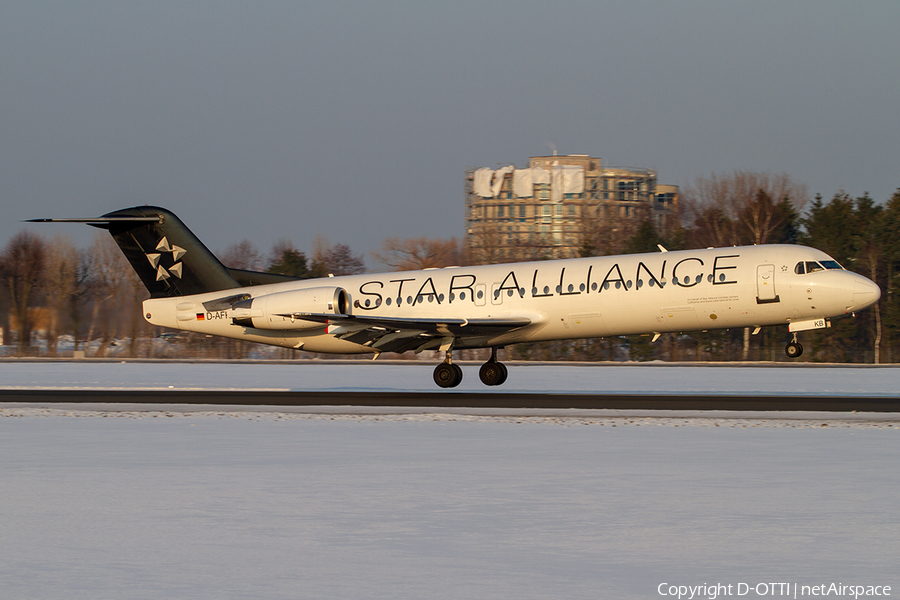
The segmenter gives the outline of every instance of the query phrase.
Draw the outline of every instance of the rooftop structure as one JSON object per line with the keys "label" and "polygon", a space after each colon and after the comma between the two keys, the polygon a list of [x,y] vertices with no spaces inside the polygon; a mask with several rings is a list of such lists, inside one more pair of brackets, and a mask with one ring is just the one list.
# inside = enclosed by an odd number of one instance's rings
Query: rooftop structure
{"label": "rooftop structure", "polygon": [[618,251],[618,246],[627,241],[644,221],[649,220],[663,236],[678,224],[678,186],[658,185],[656,172],[650,169],[615,167],[603,167],[599,158],[581,154],[530,157],[527,168],[516,168],[511,165],[498,168],[473,168],[466,171],[466,244],[472,260],[477,263],[565,258]]}

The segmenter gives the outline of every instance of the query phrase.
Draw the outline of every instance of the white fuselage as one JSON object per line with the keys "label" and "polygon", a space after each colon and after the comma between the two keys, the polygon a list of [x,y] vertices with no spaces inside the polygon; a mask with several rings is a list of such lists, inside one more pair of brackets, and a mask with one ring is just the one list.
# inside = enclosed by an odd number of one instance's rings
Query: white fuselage
{"label": "white fuselage", "polygon": [[764,245],[466,267],[351,276],[271,284],[182,297],[145,300],[144,316],[155,325],[317,352],[360,353],[377,351],[369,347],[337,338],[326,325],[310,322],[307,329],[298,329],[292,319],[290,327],[261,329],[233,324],[235,309],[207,310],[202,303],[242,293],[254,298],[275,293],[326,286],[346,289],[354,315],[411,319],[477,319],[530,318],[530,326],[488,335],[457,336],[453,348],[487,347],[534,341],[794,324],[798,330],[820,327],[820,322],[865,308],[878,300],[881,290],[865,277],[839,268],[799,274],[794,269],[799,262],[833,260],[818,250],[796,245]]}

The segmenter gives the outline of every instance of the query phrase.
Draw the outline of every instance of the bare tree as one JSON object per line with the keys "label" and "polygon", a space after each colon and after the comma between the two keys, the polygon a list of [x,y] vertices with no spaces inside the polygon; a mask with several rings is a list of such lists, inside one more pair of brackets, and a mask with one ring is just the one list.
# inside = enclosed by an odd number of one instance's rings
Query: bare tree
{"label": "bare tree", "polygon": [[314,240],[313,257],[310,273],[312,277],[322,277],[330,275],[339,276],[365,273],[365,265],[362,255],[354,254],[349,246],[344,244],[332,245],[323,234],[318,234]]}
{"label": "bare tree", "polygon": [[372,251],[371,255],[379,262],[394,270],[416,270],[428,268],[437,268],[462,264],[462,254],[458,240],[454,237],[448,240],[440,239],[433,239],[423,236],[416,238],[405,238],[393,237],[383,240],[380,251]]}
{"label": "bare tree", "polygon": [[468,236],[468,242],[466,250],[467,256],[467,263],[475,265],[496,263],[502,261],[501,235],[496,227],[483,223],[479,223],[474,226]]}
{"label": "bare tree", "polygon": [[[686,187],[682,195],[682,212],[689,229],[690,244],[696,247],[720,247],[747,244],[763,244],[772,242],[791,241],[789,234],[800,212],[809,199],[806,186],[795,182],[785,173],[774,175],[764,172],[736,171],[731,174],[697,178],[694,185]],[[742,357],[745,361],[749,357],[750,345],[750,329],[744,328]]]}
{"label": "bare tree", "polygon": [[330,248],[326,256],[325,263],[328,269],[328,273],[337,276],[350,275],[364,273],[365,269],[364,258],[360,255],[354,254],[349,246],[344,244],[336,244]]}
{"label": "bare tree", "polygon": [[91,285],[93,292],[94,307],[87,341],[90,342],[96,327],[101,327],[102,343],[97,355],[104,355],[109,344],[113,339],[119,336],[122,325],[127,323],[133,340],[138,330],[140,312],[138,299],[146,295],[139,279],[113,239],[106,234],[98,233],[95,237],[90,251],[93,262],[93,274]]}
{"label": "bare tree", "polygon": [[774,234],[785,227],[787,221],[795,219],[809,199],[806,186],[795,182],[785,173],[773,175],[765,172],[736,171],[725,175],[712,174],[708,177],[698,177],[693,185],[688,186],[683,190],[681,202],[683,216],[692,233],[692,244],[698,247],[749,244],[762,244],[771,242]]}
{"label": "bare tree", "polygon": [[326,277],[329,273],[327,263],[327,255],[330,249],[331,245],[326,236],[320,233],[315,236],[313,243],[312,260],[310,267],[310,276],[314,278]]}
{"label": "bare tree", "polygon": [[581,223],[582,233],[582,256],[605,256],[624,253],[630,241],[638,232],[642,224],[649,218],[650,207],[644,204],[634,206],[635,215],[624,218],[610,212],[617,207],[601,206],[583,210]]}
{"label": "bare tree", "polygon": [[74,339],[74,350],[79,351],[79,336],[82,327],[85,307],[89,302],[92,293],[91,278],[93,274],[93,261],[89,252],[81,249],[77,251],[74,279],[74,287],[69,296],[67,305],[68,319]]}
{"label": "bare tree", "polygon": [[60,234],[55,236],[48,245],[47,250],[45,272],[45,281],[46,303],[48,310],[48,321],[46,334],[47,354],[56,355],[58,338],[63,330],[69,314],[69,306],[71,297],[76,293],[81,263],[81,257],[79,251],[70,237]]}
{"label": "bare tree", "polygon": [[42,237],[29,231],[23,231],[16,234],[9,242],[0,258],[0,271],[8,293],[11,306],[10,325],[14,325],[18,335],[17,349],[20,354],[26,352],[30,345],[33,326],[32,317],[29,310],[43,282],[43,273],[46,256],[46,244]]}
{"label": "bare tree", "polygon": [[231,245],[226,248],[225,252],[221,254],[221,262],[229,268],[252,271],[262,271],[265,260],[263,256],[251,242],[245,239],[240,242]]}

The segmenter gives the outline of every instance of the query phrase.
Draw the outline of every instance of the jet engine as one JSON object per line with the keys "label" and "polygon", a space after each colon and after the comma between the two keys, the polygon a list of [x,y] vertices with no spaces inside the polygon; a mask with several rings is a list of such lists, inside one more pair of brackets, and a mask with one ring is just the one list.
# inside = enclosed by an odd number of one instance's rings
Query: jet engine
{"label": "jet engine", "polygon": [[317,287],[269,294],[234,303],[232,316],[234,325],[267,330],[299,330],[323,327],[324,323],[302,319],[304,314],[322,314],[348,315],[350,304],[348,294],[343,288],[333,287]]}

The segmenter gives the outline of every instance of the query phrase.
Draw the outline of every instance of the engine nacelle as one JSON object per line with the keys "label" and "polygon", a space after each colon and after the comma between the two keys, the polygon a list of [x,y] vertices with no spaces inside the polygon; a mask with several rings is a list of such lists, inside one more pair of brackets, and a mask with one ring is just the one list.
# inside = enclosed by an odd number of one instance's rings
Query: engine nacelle
{"label": "engine nacelle", "polygon": [[302,319],[302,314],[326,314],[345,315],[349,314],[349,296],[343,288],[333,287],[316,287],[264,295],[238,302],[233,307],[233,324],[241,326],[267,330],[299,330],[323,327],[324,323]]}

